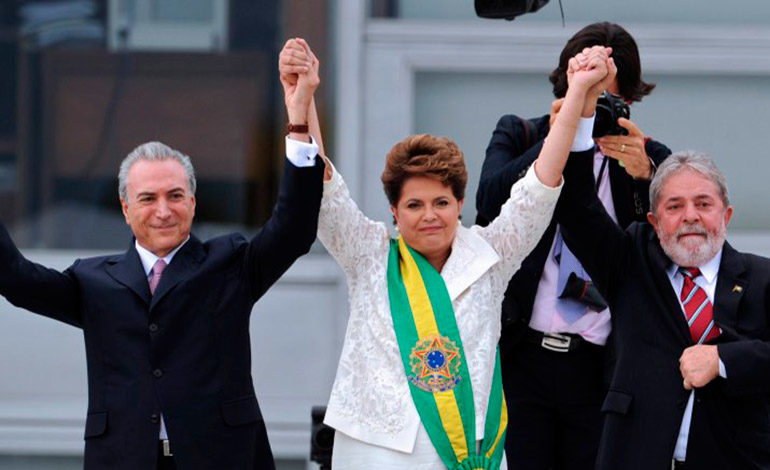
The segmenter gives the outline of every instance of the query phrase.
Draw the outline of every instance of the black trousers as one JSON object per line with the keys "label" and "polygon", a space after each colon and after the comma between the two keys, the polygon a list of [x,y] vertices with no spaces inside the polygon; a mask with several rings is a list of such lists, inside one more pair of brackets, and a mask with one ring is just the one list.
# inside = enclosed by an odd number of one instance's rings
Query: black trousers
{"label": "black trousers", "polygon": [[600,409],[606,392],[603,379],[604,347],[588,344],[572,352],[557,352],[548,350],[539,345],[522,340],[506,352],[502,365],[503,381],[509,416],[506,445],[507,467],[517,470],[590,470],[594,469],[602,425]]}

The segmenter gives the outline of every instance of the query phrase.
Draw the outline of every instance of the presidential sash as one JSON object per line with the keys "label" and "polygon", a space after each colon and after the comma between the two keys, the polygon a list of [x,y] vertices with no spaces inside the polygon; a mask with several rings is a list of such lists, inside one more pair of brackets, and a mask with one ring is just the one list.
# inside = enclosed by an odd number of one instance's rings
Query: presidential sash
{"label": "presidential sash", "polygon": [[398,344],[412,397],[420,418],[434,447],[449,470],[499,470],[504,444],[507,421],[507,412],[503,395],[499,355],[497,351],[481,450],[477,454],[474,401],[472,386],[463,348],[450,297],[442,277],[420,254],[407,246],[400,235],[397,240],[391,240],[387,273],[389,300]]}

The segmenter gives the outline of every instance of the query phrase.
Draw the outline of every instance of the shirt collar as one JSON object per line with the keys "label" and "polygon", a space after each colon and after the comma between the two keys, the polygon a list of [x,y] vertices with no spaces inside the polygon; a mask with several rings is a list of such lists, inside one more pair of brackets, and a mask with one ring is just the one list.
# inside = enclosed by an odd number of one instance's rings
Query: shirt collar
{"label": "shirt collar", "polygon": [[[135,247],[140,257],[146,276],[148,276],[155,264],[160,258],[142,246],[135,239]],[[162,258],[166,263],[168,265],[179,250],[190,238],[189,234],[186,239],[166,256]]]}
{"label": "shirt collar", "polygon": [[[720,248],[716,255],[706,263],[699,267],[701,274],[709,284],[713,283],[718,273],[722,254],[722,248]],[[673,279],[677,273],[679,266],[672,262],[667,271],[669,278]]]}

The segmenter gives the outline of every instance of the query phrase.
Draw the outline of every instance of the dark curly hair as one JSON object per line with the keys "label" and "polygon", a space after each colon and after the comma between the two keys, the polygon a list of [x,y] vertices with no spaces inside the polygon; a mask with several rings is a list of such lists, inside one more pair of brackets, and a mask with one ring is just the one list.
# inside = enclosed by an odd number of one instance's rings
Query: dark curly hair
{"label": "dark curly hair", "polygon": [[454,142],[444,137],[438,137],[427,134],[411,135],[394,146],[387,155],[385,167],[381,177],[386,196],[391,206],[396,206],[400,198],[403,185],[408,178],[415,176],[423,176],[432,178],[451,188],[453,195],[459,200],[463,199],[468,177],[462,152]]}
{"label": "dark curly hair", "polygon": [[560,55],[558,67],[551,72],[549,79],[553,85],[553,93],[558,98],[565,97],[568,86],[566,72],[568,68],[568,61],[585,48],[600,45],[612,47],[612,55],[618,70],[617,79],[620,96],[629,101],[639,101],[654,89],[655,84],[643,81],[641,77],[641,64],[637,44],[631,35],[618,24],[607,22],[598,22],[586,26],[569,39]]}

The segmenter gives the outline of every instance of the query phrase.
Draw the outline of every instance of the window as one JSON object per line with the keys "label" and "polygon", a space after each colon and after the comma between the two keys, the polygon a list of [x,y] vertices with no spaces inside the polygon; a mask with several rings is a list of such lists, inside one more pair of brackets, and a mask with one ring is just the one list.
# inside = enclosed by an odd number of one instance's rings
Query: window
{"label": "window", "polygon": [[228,0],[109,0],[108,17],[109,26],[108,43],[111,50],[129,49],[134,50],[173,50],[204,51],[223,50],[227,49],[228,27]]}

